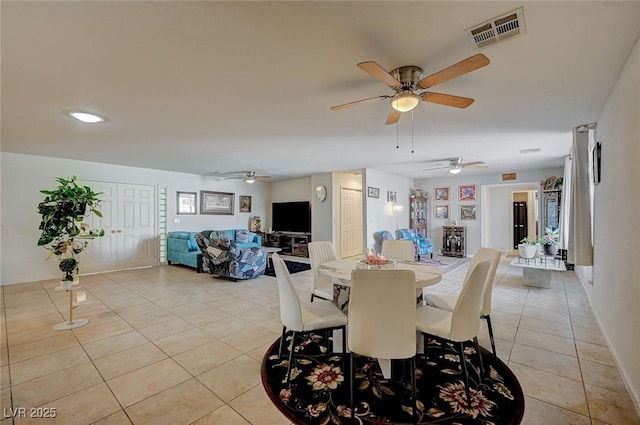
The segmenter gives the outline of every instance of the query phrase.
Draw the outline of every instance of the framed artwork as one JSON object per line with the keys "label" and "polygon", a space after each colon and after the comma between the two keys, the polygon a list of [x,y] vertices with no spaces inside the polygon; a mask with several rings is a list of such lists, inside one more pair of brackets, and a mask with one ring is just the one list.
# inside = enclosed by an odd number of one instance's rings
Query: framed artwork
{"label": "framed artwork", "polygon": [[601,180],[601,158],[602,144],[601,142],[597,142],[593,150],[593,180],[594,185],[600,184]]}
{"label": "framed artwork", "polygon": [[234,193],[206,191],[200,191],[201,198],[200,205],[200,213],[203,214],[228,215],[234,215]]}
{"label": "framed artwork", "polygon": [[387,191],[387,202],[391,202],[396,203],[397,201],[397,195],[395,191]]}
{"label": "framed artwork", "polygon": [[553,190],[555,187],[557,179],[555,176],[551,176],[545,180],[544,190]]}
{"label": "framed artwork", "polygon": [[239,211],[242,212],[251,212],[251,208],[252,198],[251,196],[239,195],[239,205],[240,203]]}
{"label": "framed artwork", "polygon": [[459,188],[459,201],[475,201],[476,199],[476,185],[460,185]]}
{"label": "framed artwork", "polygon": [[472,204],[470,205],[460,205],[459,208],[459,213],[460,220],[477,220],[477,204]]}
{"label": "framed artwork", "polygon": [[448,219],[449,217],[449,205],[447,204],[445,205],[435,205],[434,208],[434,215],[436,219]]}
{"label": "framed artwork", "polygon": [[182,215],[196,215],[197,213],[196,205],[197,193],[195,192],[183,192],[177,191],[177,214]]}
{"label": "framed artwork", "polygon": [[449,201],[450,197],[450,187],[434,187],[434,200],[437,201]]}
{"label": "framed artwork", "polygon": [[377,198],[379,198],[380,193],[380,189],[375,187],[368,187],[367,194],[368,197]]}

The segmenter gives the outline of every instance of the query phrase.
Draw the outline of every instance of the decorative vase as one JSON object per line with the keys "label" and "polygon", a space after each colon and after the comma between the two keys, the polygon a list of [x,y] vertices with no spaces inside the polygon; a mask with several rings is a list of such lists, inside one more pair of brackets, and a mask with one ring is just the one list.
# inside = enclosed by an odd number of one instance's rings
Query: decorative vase
{"label": "decorative vase", "polygon": [[69,290],[74,285],[79,285],[79,277],[77,276],[75,276],[73,280],[74,281],[65,280],[61,280],[60,283],[63,290]]}
{"label": "decorative vase", "polygon": [[558,245],[545,244],[543,247],[544,255],[547,256],[551,257],[555,257],[558,251]]}
{"label": "decorative vase", "polygon": [[518,249],[520,257],[528,259],[531,259],[535,257],[538,248],[536,245],[522,244],[518,244]]}

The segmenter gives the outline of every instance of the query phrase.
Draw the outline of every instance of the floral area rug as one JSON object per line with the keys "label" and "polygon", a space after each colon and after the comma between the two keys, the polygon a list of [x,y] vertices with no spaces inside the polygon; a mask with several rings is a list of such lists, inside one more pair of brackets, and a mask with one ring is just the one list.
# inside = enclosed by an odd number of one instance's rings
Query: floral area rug
{"label": "floral area rug", "polygon": [[[345,424],[370,425],[412,423],[412,405],[408,362],[394,361],[391,380],[384,378],[375,359],[354,356],[356,373],[354,389],[356,402],[354,406],[355,416],[351,411],[349,397],[349,358],[340,354],[333,354],[328,351],[324,335],[320,333],[303,333],[296,336],[294,357],[290,383],[285,383],[289,351],[283,350],[283,358],[278,357],[279,338],[267,351],[262,362],[262,382],[269,397],[279,410],[293,423],[309,425]],[[428,340],[427,357],[420,355],[416,356],[417,424],[459,425],[515,425],[521,422],[524,412],[524,396],[517,379],[504,363],[481,347],[481,352],[485,372],[481,374],[477,352],[472,344],[466,347],[470,384],[471,404],[467,403],[463,377],[460,371],[460,356],[447,344],[436,338]],[[291,334],[287,334],[287,345],[291,345]]]}
{"label": "floral area rug", "polygon": [[422,256],[418,263],[437,267],[445,274],[450,273],[468,265],[471,260],[470,258],[464,258],[441,256],[434,255],[432,260],[428,255]]}

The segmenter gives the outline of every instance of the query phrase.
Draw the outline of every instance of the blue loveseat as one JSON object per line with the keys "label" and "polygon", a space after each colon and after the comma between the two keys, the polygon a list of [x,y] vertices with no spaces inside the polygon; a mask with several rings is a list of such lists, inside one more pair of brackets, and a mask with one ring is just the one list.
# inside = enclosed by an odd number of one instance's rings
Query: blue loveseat
{"label": "blue loveseat", "polygon": [[174,232],[170,232],[167,237],[167,256],[168,264],[176,263],[181,264],[195,268],[199,274],[202,270],[202,254],[195,240],[194,233],[185,231],[176,231]]}

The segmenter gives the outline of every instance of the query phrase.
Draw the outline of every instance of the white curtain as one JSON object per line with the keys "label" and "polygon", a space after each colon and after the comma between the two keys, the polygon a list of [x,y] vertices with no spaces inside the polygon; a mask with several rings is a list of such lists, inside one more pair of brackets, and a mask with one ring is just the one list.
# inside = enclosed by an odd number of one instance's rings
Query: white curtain
{"label": "white curtain", "polygon": [[570,206],[568,226],[569,234],[567,247],[568,251],[568,262],[578,265],[589,266],[593,264],[593,249],[591,239],[591,214],[590,177],[589,166],[590,162],[589,135],[589,131],[579,132],[575,129],[571,165],[571,190],[567,194],[570,199]]}
{"label": "white curtain", "polygon": [[561,199],[560,221],[559,246],[560,249],[568,249],[570,214],[571,198],[570,196],[572,188],[572,183],[571,179],[572,171],[572,162],[571,155],[565,157],[562,191],[563,195]]}

